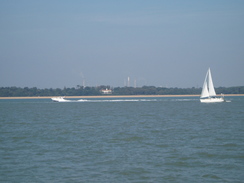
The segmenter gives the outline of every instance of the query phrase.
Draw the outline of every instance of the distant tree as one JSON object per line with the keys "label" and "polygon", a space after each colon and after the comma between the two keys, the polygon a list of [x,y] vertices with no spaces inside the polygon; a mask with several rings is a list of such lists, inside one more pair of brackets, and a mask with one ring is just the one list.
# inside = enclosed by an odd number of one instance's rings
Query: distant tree
{"label": "distant tree", "polygon": [[[26,87],[22,88],[18,87],[0,87],[0,97],[26,96],[76,96],[97,95],[101,95],[100,89],[107,89],[105,88],[111,89],[111,87],[109,86],[104,85],[95,87],[78,87],[79,85],[76,87],[68,88],[64,87],[63,89],[58,88],[54,89],[52,88],[39,89],[35,87],[31,88]],[[172,94],[170,95],[183,94],[196,94],[200,95],[201,91],[201,88],[170,88],[150,86],[142,86],[144,87],[139,87],[135,88],[131,87],[117,87],[113,88],[113,95],[167,95]],[[237,87],[220,87],[216,88],[216,93],[221,94],[219,93],[228,94],[244,94],[244,86],[239,86]]]}

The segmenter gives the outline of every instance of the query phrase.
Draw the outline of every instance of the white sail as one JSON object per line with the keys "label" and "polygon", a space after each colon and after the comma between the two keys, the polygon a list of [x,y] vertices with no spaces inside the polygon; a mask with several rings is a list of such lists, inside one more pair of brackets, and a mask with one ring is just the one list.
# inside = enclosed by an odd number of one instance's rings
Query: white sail
{"label": "white sail", "polygon": [[209,67],[208,74],[208,82],[209,96],[216,96],[216,94],[213,83],[210,69]]}
{"label": "white sail", "polygon": [[208,72],[207,72],[204,82],[201,95],[201,98],[209,97],[208,84],[207,85]]}

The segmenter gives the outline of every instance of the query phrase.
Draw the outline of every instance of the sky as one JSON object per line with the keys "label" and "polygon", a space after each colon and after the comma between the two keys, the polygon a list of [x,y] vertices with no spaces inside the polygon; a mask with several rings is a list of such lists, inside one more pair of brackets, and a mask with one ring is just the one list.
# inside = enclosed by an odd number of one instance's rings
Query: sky
{"label": "sky", "polygon": [[203,82],[208,68],[211,68],[214,85],[218,87],[244,86],[244,0],[206,0],[202,1],[190,0],[125,0],[121,1],[107,0],[44,0],[40,1],[26,0],[0,0],[0,87],[9,87],[13,86],[22,87],[54,88],[75,87],[79,85],[91,86],[108,85],[115,87],[128,85],[128,76],[130,80],[129,86],[138,86],[177,87],[181,88],[196,87],[202,87]]}

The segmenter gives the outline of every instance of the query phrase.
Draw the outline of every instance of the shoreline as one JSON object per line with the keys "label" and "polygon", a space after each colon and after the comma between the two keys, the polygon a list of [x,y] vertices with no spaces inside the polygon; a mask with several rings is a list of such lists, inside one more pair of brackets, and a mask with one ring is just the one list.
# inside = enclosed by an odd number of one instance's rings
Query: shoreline
{"label": "shoreline", "polygon": [[[153,98],[170,97],[200,97],[200,95],[103,95],[99,96],[66,96],[63,98],[79,98],[84,99],[95,98]],[[0,101],[2,99],[50,99],[56,97],[61,97],[59,96],[41,96],[37,97],[36,96],[32,97],[0,97]],[[244,94],[226,94],[223,96],[244,96]],[[221,96],[219,95],[218,95],[216,96]]]}

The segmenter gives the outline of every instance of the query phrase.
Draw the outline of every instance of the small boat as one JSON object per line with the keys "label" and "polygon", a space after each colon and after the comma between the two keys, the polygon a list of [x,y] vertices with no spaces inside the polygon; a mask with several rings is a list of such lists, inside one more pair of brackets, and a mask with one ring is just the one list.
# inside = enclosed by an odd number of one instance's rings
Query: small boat
{"label": "small boat", "polygon": [[222,96],[221,97],[217,97],[214,87],[211,74],[210,68],[209,68],[206,75],[203,86],[200,98],[200,102],[205,103],[209,103],[224,102],[225,100],[224,101],[224,97],[221,93]]}
{"label": "small boat", "polygon": [[63,98],[65,97],[55,97],[50,99],[52,99],[52,101],[57,102],[66,102],[70,101]]}

